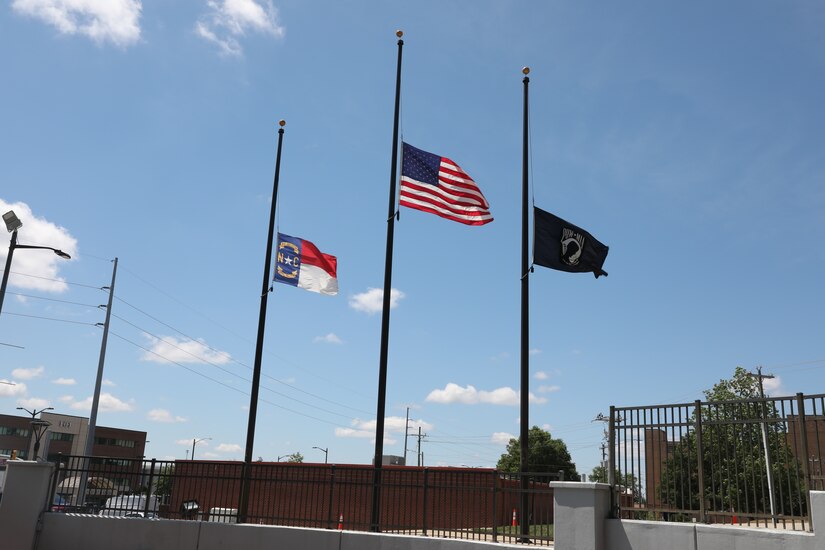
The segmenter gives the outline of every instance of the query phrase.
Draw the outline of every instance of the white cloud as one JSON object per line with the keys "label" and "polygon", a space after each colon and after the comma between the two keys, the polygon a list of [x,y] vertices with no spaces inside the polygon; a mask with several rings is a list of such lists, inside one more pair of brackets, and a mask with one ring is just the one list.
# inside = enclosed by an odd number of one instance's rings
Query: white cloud
{"label": "white cloud", "polygon": [[139,21],[142,7],[139,0],[13,0],[12,7],[17,13],[40,20],[54,27],[62,34],[72,35],[77,34],[89,37],[96,43],[101,44],[108,41],[118,46],[124,47],[139,41],[141,32]]}
{"label": "white cloud", "polygon": [[216,453],[207,451],[202,453],[202,457],[205,459],[212,459],[221,458],[219,457],[221,456]]}
{"label": "white cloud", "polygon": [[782,395],[786,393],[782,388],[782,381],[780,376],[776,376],[773,378],[767,378],[763,379],[763,384],[764,390],[766,395],[773,396],[778,395]]}
{"label": "white cloud", "polygon": [[27,387],[24,383],[15,383],[10,381],[6,379],[0,379],[0,397],[13,397],[22,395],[26,395]]}
{"label": "white cloud", "polygon": [[174,362],[179,363],[194,363],[201,364],[206,363],[219,364],[225,364],[231,361],[231,357],[229,353],[215,350],[209,347],[203,339],[193,340],[180,340],[170,336],[158,338],[145,334],[150,343],[149,351],[143,353],[141,360],[160,363]]}
{"label": "white cloud", "polygon": [[22,407],[35,411],[37,410],[46,408],[50,406],[50,402],[46,399],[40,398],[26,398],[24,399],[18,399],[17,404]]}
{"label": "white cloud", "polygon": [[543,352],[541,351],[543,350],[536,348],[534,348],[529,350],[529,355],[537,355]]}
{"label": "white cloud", "polygon": [[538,380],[545,380],[549,378],[548,374],[543,371],[539,371],[534,374],[534,378]]}
{"label": "white cloud", "polygon": [[71,395],[66,395],[58,398],[58,401],[67,404],[74,402],[74,397]]}
{"label": "white cloud", "polygon": [[[63,292],[69,289],[63,278],[59,277],[59,270],[67,261],[48,251],[44,250],[15,254],[8,284],[11,287],[49,292]],[[34,215],[28,205],[22,202],[8,203],[0,199],[0,214],[12,209],[23,224],[18,233],[18,241],[22,244],[53,247],[61,250],[73,256],[77,255],[77,241],[66,229]],[[0,247],[0,262],[5,262],[7,255],[7,247]]]}
{"label": "white cloud", "polygon": [[72,378],[62,378],[62,377],[56,379],[52,381],[53,384],[62,385],[74,385],[76,384],[76,380]]}
{"label": "white cloud", "polygon": [[[375,439],[376,429],[376,419],[368,420],[355,419],[351,422],[352,428],[336,428],[335,433],[336,437],[349,438],[356,438]],[[395,444],[396,440],[390,437],[389,433],[404,434],[406,422],[406,417],[396,416],[385,417],[384,430],[384,444]],[[410,419],[409,424],[410,433],[416,432],[420,426],[423,431],[429,431],[433,429],[433,425],[420,419],[418,420]]]}
{"label": "white cloud", "polygon": [[[100,393],[98,412],[126,412],[134,410],[134,404],[133,400],[126,402],[121,400],[109,393]],[[69,395],[60,399],[62,401],[67,402],[72,409],[86,411],[91,411],[93,398],[91,396],[81,401],[75,401]]]}
{"label": "white cloud", "polygon": [[[191,448],[193,441],[193,439],[180,439],[175,441],[176,445],[186,446]],[[197,444],[205,446],[209,444],[208,443],[207,441],[203,441]]]}
{"label": "white cloud", "polygon": [[490,441],[495,444],[503,444],[505,445],[509,443],[511,439],[516,439],[515,435],[505,432],[496,432],[492,434]]}
{"label": "white cloud", "polygon": [[538,392],[541,393],[551,393],[556,392],[561,390],[560,386],[556,385],[542,385],[538,387]]}
{"label": "white cloud", "polygon": [[[365,292],[351,296],[349,300],[349,306],[357,311],[361,311],[370,315],[381,312],[383,308],[383,289],[377,288],[370,288]],[[398,302],[405,297],[405,293],[393,287],[390,292],[390,309],[394,309],[398,306]]]}
{"label": "white cloud", "polygon": [[111,387],[115,387],[116,385],[115,383],[110,380],[106,379],[105,378],[102,382],[103,387],[104,386]]}
{"label": "white cloud", "polygon": [[329,344],[342,344],[343,342],[336,334],[332,333],[328,333],[327,335],[323,336],[319,336],[315,337],[313,341],[317,343],[321,342]]}
{"label": "white cloud", "polygon": [[215,449],[216,452],[223,453],[238,453],[242,452],[242,447],[237,444],[232,444],[220,443]]}
{"label": "white cloud", "polygon": [[500,362],[509,360],[510,356],[511,355],[507,352],[502,352],[490,358],[490,360],[494,362]]}
{"label": "white cloud", "polygon": [[219,48],[221,55],[230,56],[241,56],[244,52],[239,40],[251,31],[279,38],[284,37],[285,29],[280,23],[278,11],[270,1],[265,2],[259,2],[255,0],[207,0],[208,12],[200,17],[196,24],[195,29],[196,34],[208,41],[215,43]]}
{"label": "white cloud", "polygon": [[173,416],[168,410],[162,409],[151,409],[147,414],[147,418],[151,421],[163,423],[178,423],[185,422],[188,420],[186,418],[178,416]]}
{"label": "white cloud", "polygon": [[36,378],[41,377],[45,371],[45,367],[39,366],[40,367],[28,368],[19,368],[12,370],[12,377],[16,379],[29,380]]}
{"label": "white cloud", "polygon": [[[470,384],[466,388],[453,383],[448,383],[444,389],[438,389],[431,391],[425,401],[446,404],[456,403],[469,404],[487,404],[513,406],[519,405],[519,392],[509,387],[502,387],[490,391],[478,390]],[[546,398],[538,397],[530,392],[529,401],[535,404],[542,404],[547,402]]]}

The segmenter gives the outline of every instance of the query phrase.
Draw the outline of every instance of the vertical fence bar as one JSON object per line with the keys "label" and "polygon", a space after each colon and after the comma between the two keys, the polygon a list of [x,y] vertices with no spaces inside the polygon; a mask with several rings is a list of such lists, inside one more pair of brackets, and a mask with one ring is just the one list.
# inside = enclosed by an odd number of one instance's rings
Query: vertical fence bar
{"label": "vertical fence bar", "polygon": [[803,458],[801,461],[803,469],[803,474],[805,481],[805,485],[804,489],[805,493],[806,511],[808,531],[812,531],[812,527],[810,519],[811,515],[811,506],[810,491],[811,483],[810,470],[808,466],[808,458],[809,454],[808,445],[806,417],[805,411],[804,396],[802,392],[798,392],[796,396],[798,411],[801,436],[801,454]]}
{"label": "vertical fence bar", "polygon": [[699,512],[699,518],[701,522],[706,522],[706,513],[705,500],[703,452],[702,421],[702,404],[700,400],[696,400],[694,404],[696,415],[696,421],[695,425],[697,454],[698,472]]}
{"label": "vertical fence bar", "polygon": [[615,472],[616,458],[615,454],[616,450],[615,445],[616,438],[615,429],[616,418],[615,407],[611,405],[609,413],[608,443],[609,447],[608,462],[609,462],[607,476],[608,474],[608,483],[610,486],[610,514],[613,519],[619,517],[617,510],[616,487]]}
{"label": "vertical fence bar", "polygon": [[492,516],[493,542],[498,542],[498,522],[497,503],[498,479],[498,470],[493,469],[492,473],[493,477],[492,482],[492,509],[493,511]]}
{"label": "vertical fence bar", "polygon": [[[154,457],[151,461],[150,468],[149,480],[148,480],[144,512],[144,517],[149,517],[149,511],[152,492],[152,487],[154,479],[155,468],[156,464],[156,460]],[[141,468],[142,470],[145,463],[141,460]],[[154,513],[157,510],[153,510]]]}
{"label": "vertical fence bar", "polygon": [[422,531],[424,536],[427,536],[427,521],[428,503],[429,473],[429,468],[424,467],[423,472],[423,502],[422,525]]}

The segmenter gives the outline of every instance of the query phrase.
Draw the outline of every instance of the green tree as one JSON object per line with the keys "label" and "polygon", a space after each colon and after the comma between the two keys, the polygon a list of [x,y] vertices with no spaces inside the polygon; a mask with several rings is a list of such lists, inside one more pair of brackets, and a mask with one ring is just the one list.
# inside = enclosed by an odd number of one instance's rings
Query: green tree
{"label": "green tree", "polygon": [[[767,445],[772,461],[771,476],[774,482],[776,510],[787,515],[804,513],[805,499],[801,497],[801,468],[789,445],[784,422],[770,422],[779,416],[772,405],[763,403],[759,398],[759,379],[738,366],[731,378],[722,380],[704,393],[707,402],[701,408],[702,421],[703,471],[704,499],[709,511],[769,513],[770,507],[762,429],[767,431]],[[674,445],[664,462],[661,483],[657,489],[663,505],[680,509],[699,510],[700,502],[696,432],[692,430]],[[696,426],[696,411],[690,419],[690,424]]]}
{"label": "green tree", "polygon": [[[561,439],[553,439],[550,433],[534,425],[528,432],[528,473],[539,473],[563,471],[565,480],[578,480],[579,476],[565,444]],[[520,438],[512,438],[507,445],[506,452],[502,454],[497,464],[497,469],[506,472],[519,472],[521,464],[520,451]]]}
{"label": "green tree", "polygon": [[[634,475],[629,473],[621,474],[619,470],[615,470],[614,477],[620,487],[624,487],[631,490],[633,495],[634,501],[640,503],[645,501],[642,491],[641,482]],[[600,465],[594,467],[588,478],[590,482],[608,483],[607,468]]]}
{"label": "green tree", "polygon": [[297,451],[287,456],[287,462],[292,463],[303,463],[304,459],[303,455],[299,452],[297,452]]}

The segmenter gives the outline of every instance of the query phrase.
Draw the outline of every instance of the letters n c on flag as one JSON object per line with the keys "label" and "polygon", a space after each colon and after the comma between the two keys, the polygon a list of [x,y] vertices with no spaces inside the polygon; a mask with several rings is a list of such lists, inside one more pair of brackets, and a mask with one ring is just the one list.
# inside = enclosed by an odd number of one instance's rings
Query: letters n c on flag
{"label": "letters n c on flag", "polygon": [[305,289],[310,291],[328,295],[337,295],[338,291],[337,272],[337,257],[322,253],[314,244],[306,240],[279,233],[276,254],[274,281]]}
{"label": "letters n c on flag", "polygon": [[556,216],[537,207],[534,207],[534,256],[533,260],[535,264],[566,272],[593,272],[596,278],[607,273],[602,268],[608,253],[609,247],[601,243],[588,232]]}
{"label": "letters n c on flag", "polygon": [[493,221],[488,202],[472,178],[450,159],[429,153],[403,142],[401,186],[400,184],[400,205],[419,210],[432,213],[444,218],[468,225],[483,225]]}

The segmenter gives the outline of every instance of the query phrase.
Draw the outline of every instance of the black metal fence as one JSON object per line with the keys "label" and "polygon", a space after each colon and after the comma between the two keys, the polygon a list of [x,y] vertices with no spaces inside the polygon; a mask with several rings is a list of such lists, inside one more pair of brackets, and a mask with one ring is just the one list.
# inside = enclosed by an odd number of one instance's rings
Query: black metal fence
{"label": "black metal fence", "polygon": [[825,458],[825,395],[797,396],[633,407],[611,407],[609,425],[610,453],[607,467],[615,497],[615,509],[621,518],[756,525],[809,531],[810,490],[822,490],[825,483],[821,461]]}
{"label": "black metal fence", "polygon": [[[280,463],[254,463],[249,465],[250,495],[246,517],[239,513],[244,464],[239,462],[131,460],[97,457],[62,456],[53,481],[54,502],[53,511],[90,513],[102,515],[236,523],[240,517],[247,523],[366,531],[371,529],[374,470],[372,466]],[[548,483],[561,478],[561,474],[527,474],[528,509],[525,518],[520,509],[522,490],[520,475],[489,469],[386,467],[382,468],[379,530],[383,532],[489,541],[522,542],[521,520],[529,522],[529,541],[535,544],[550,545],[553,539],[553,492]],[[85,483],[85,495],[80,494]]]}

